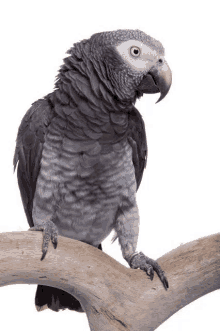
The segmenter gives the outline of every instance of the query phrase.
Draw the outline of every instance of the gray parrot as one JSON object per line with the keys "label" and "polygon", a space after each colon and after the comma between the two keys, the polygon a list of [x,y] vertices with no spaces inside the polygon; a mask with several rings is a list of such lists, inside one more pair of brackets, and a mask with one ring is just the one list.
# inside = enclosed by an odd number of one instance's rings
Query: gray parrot
{"label": "gray parrot", "polygon": [[[53,92],[32,104],[22,120],[18,132],[14,160],[14,166],[17,170],[18,183],[25,212],[31,231],[43,231],[42,260],[45,258],[50,240],[56,249],[59,235],[75,239],[101,249],[101,242],[114,230],[120,244],[123,256],[131,268],[141,268],[152,279],[156,271],[164,287],[168,289],[168,282],[164,272],[157,262],[136,251],[138,236],[139,220],[136,193],[141,181],[147,158],[147,146],[144,122],[134,103],[145,93],[160,93],[159,101],[163,99],[170,89],[172,78],[170,69],[164,58],[164,49],[161,43],[139,30],[119,30],[111,32],[96,33],[90,38],[74,44],[68,51],[68,55],[59,71]],[[35,299],[35,303],[38,310],[49,308],[55,311],[66,308],[81,312],[83,308],[78,300],[66,292],[49,286],[38,285]]]}

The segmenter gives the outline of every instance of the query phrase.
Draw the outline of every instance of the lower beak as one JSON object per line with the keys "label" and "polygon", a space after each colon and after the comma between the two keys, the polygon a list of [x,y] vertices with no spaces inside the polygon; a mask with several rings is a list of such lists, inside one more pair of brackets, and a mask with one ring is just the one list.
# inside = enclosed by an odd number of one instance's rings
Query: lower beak
{"label": "lower beak", "polygon": [[172,74],[170,69],[167,63],[164,61],[161,65],[155,66],[150,69],[148,73],[144,77],[138,87],[138,91],[142,93],[152,94],[153,93],[161,93],[160,97],[157,102],[157,103],[161,101],[167,94],[171,86],[172,80]]}

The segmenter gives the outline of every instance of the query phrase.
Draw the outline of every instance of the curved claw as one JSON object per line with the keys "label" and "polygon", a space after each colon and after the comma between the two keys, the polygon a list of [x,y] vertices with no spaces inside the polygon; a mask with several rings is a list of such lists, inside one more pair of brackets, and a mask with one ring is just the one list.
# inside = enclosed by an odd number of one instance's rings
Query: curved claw
{"label": "curved claw", "polygon": [[166,291],[169,287],[169,284],[167,279],[165,275],[164,274],[162,278],[160,278],[162,283],[163,283],[163,285]]}
{"label": "curved claw", "polygon": [[151,259],[146,256],[141,252],[137,254],[133,255],[129,263],[131,268],[135,268],[133,269],[139,268],[142,270],[143,270],[149,275],[151,280],[153,280],[154,275],[154,271],[156,272],[162,283],[166,291],[169,287],[168,281],[167,279],[164,272],[159,265],[155,260]]}
{"label": "curved claw", "polygon": [[148,264],[145,264],[147,265],[143,268],[139,268],[141,269],[145,271],[146,271],[147,275],[149,275],[149,276],[151,280],[152,281],[154,277],[154,270],[152,266]]}
{"label": "curved claw", "polygon": [[52,238],[52,242],[54,249],[56,249],[58,244],[57,239],[54,240],[54,242]]}
{"label": "curved claw", "polygon": [[45,258],[47,251],[43,251],[41,259],[41,261]]}
{"label": "curved claw", "polygon": [[31,231],[42,231],[44,232],[43,237],[42,254],[41,261],[45,258],[46,254],[47,253],[50,240],[51,240],[52,243],[55,250],[57,248],[58,240],[58,230],[55,224],[51,221],[46,221],[48,222],[41,224],[43,225],[37,225],[29,229]]}

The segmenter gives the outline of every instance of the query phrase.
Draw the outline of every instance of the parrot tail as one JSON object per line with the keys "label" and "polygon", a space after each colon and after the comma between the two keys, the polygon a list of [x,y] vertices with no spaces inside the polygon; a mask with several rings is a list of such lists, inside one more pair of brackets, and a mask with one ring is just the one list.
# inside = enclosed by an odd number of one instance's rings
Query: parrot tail
{"label": "parrot tail", "polygon": [[79,312],[84,312],[83,308],[81,306],[80,302],[74,297],[68,293],[62,290],[55,288],[43,285],[38,285],[35,298],[35,302],[36,308],[38,311],[42,311],[47,308],[57,312],[60,310],[67,309],[65,308]]}
{"label": "parrot tail", "polygon": [[[48,308],[54,311],[58,312],[59,310],[63,310],[67,308],[70,310],[73,310],[79,312],[84,312],[84,311],[79,301],[74,297],[67,292],[64,291],[59,289],[44,285],[38,285],[36,293],[35,300],[36,309],[39,311],[43,311],[43,310]],[[97,248],[101,250],[102,250],[102,247],[100,243]]]}

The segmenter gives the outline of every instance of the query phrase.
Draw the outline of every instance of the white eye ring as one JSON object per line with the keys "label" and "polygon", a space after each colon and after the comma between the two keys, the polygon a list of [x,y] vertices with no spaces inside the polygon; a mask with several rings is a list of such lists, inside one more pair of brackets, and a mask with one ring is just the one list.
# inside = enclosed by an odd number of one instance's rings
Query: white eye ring
{"label": "white eye ring", "polygon": [[133,57],[139,57],[141,53],[141,49],[140,48],[136,46],[132,46],[130,49],[130,52]]}

